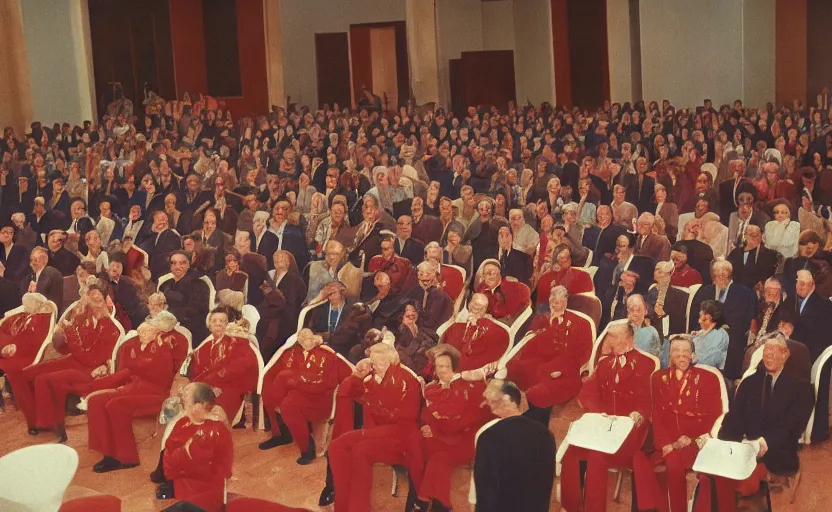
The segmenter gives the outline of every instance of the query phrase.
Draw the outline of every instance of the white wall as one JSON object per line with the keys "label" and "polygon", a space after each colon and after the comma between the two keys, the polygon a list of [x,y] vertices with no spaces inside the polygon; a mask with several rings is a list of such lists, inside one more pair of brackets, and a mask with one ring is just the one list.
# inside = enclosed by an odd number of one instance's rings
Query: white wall
{"label": "white wall", "polygon": [[513,14],[515,41],[515,78],[518,104],[523,105],[527,100],[537,105],[545,101],[555,104],[554,65],[552,33],[551,5],[550,0],[513,0]]}
{"label": "white wall", "polygon": [[490,51],[501,50],[514,50],[515,46],[515,38],[513,4],[512,0],[495,1],[481,2],[482,32],[482,42],[483,46],[482,50]]}
{"label": "white wall", "polygon": [[479,51],[483,49],[481,0],[439,0],[436,5],[438,63],[440,104],[448,106],[450,102],[450,88],[449,59],[459,59],[464,51]]}
{"label": "white wall", "polygon": [[405,0],[281,0],[280,10],[282,37],[283,65],[285,92],[296,102],[307,105],[317,105],[317,75],[315,61],[315,33],[349,32],[350,24],[405,21]]}
{"label": "white wall", "polygon": [[50,125],[55,122],[66,122],[77,124],[94,119],[94,100],[91,52],[89,48],[89,29],[87,0],[26,0],[22,3],[23,26],[30,76],[30,85],[34,119]]}
{"label": "white wall", "polygon": [[686,0],[640,0],[640,11],[643,97],[646,101],[668,99],[677,107],[701,105],[703,98],[711,98],[716,105],[734,102],[737,98],[756,106],[774,99],[774,64],[775,0],[700,0],[693,2]]}
{"label": "white wall", "polygon": [[630,27],[629,0],[607,0],[607,26],[609,63],[610,97],[611,102],[618,102],[623,103],[633,100],[632,81],[632,50],[630,36]]}

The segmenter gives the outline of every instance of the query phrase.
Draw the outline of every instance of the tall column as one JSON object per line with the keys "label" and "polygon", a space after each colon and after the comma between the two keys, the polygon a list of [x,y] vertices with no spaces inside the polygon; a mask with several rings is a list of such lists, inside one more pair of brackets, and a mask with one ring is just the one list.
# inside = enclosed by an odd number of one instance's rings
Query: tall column
{"label": "tall column", "polygon": [[284,67],[280,4],[280,0],[264,0],[263,4],[264,10],[267,73],[269,105],[274,105],[286,108],[286,95],[284,81]]}
{"label": "tall column", "polygon": [[[791,105],[793,99],[799,99],[805,102],[807,95],[807,0],[776,0],[775,35],[775,91],[777,105]],[[813,98],[809,105],[815,104]]]}
{"label": "tall column", "polygon": [[25,133],[28,124],[32,118],[32,106],[26,46],[23,33],[23,24],[21,4],[21,0],[8,0],[0,3],[0,30],[6,43],[4,51],[0,51],[0,109],[0,129],[10,125],[14,128],[19,138]]}
{"label": "tall column", "polygon": [[[405,11],[411,90],[418,104],[433,102],[439,104],[440,98],[438,53],[437,44],[437,30],[435,10],[435,0],[406,0]],[[399,103],[404,103],[402,98]]]}

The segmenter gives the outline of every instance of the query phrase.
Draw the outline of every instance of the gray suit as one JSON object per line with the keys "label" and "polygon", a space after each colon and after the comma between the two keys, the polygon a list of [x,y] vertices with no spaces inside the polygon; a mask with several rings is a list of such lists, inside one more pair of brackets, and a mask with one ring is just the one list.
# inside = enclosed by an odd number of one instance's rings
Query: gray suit
{"label": "gray suit", "polygon": [[[737,241],[739,234],[740,219],[739,219],[737,211],[730,214],[729,222],[728,243],[729,244],[727,254],[731,252],[737,245]],[[766,223],[772,219],[766,214],[758,210],[753,210],[751,216],[749,225],[756,225],[764,232]]]}

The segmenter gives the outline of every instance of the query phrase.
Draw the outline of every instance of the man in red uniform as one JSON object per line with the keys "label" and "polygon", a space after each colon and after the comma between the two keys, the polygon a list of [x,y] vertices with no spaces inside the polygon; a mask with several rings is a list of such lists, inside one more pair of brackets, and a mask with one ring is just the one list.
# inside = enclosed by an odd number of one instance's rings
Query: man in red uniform
{"label": "man in red uniform", "polygon": [[549,298],[550,315],[539,315],[534,319],[531,329],[531,337],[508,362],[506,367],[508,378],[527,394],[529,409],[525,415],[548,426],[552,406],[565,403],[575,397],[581,389],[581,367],[589,360],[592,349],[592,331],[589,322],[572,312],[566,310],[568,294],[564,286],[556,286],[551,291]]}
{"label": "man in red uniform", "polygon": [[460,352],[459,367],[460,372],[474,370],[495,362],[501,358],[509,346],[509,334],[507,330],[487,315],[488,299],[483,293],[474,293],[468,305],[468,316],[466,322],[454,322],[442,336],[442,343],[449,344]]}
{"label": "man in red uniform", "polygon": [[258,377],[258,365],[256,356],[249,344],[247,333],[236,324],[228,322],[239,320],[240,313],[229,307],[221,306],[214,309],[209,316],[209,324],[211,336],[194,351],[189,372],[191,381],[205,383],[214,388],[217,406],[221,408],[231,420],[237,415],[246,394],[256,390]]}
{"label": "man in red uniform", "polygon": [[28,385],[22,375],[23,369],[32,364],[48,333],[53,312],[51,306],[44,295],[37,293],[25,293],[22,299],[23,311],[4,319],[0,325],[0,373],[6,376],[13,392],[24,388]]}
{"label": "man in red uniform", "polygon": [[540,277],[537,286],[537,312],[546,312],[550,292],[553,286],[559,285],[564,286],[570,295],[581,293],[589,293],[594,291],[594,285],[588,272],[573,268],[570,248],[565,245],[559,245],[552,253],[557,262],[557,266]]}
{"label": "man in red uniform", "polygon": [[295,442],[301,453],[296,463],[303,465],[311,463],[316,457],[315,443],[311,436],[308,422],[327,420],[332,412],[333,392],[339,382],[338,365],[339,361],[332,347],[322,345],[324,339],[308,329],[302,329],[297,336],[297,343],[285,350],[264,378],[261,398],[265,412],[270,420],[273,437],[259,445],[261,451]]}
{"label": "man in red uniform", "polygon": [[581,490],[579,474],[579,461],[587,460],[586,489],[583,510],[593,512],[606,510],[607,500],[607,476],[609,467],[632,467],[640,510],[659,508],[657,498],[660,494],[652,475],[653,467],[641,449],[647,435],[651,408],[650,379],[657,366],[654,360],[634,348],[634,332],[630,324],[616,324],[609,328],[607,334],[612,352],[601,358],[595,372],[584,384],[578,398],[584,411],[607,414],[611,416],[629,416],[635,423],[633,430],[616,453],[611,455],[574,446],[568,448],[563,460],[561,481],[562,489],[562,507],[569,511],[581,511]]}
{"label": "man in red uniform", "polygon": [[428,354],[433,363],[436,379],[424,388],[425,406],[421,412],[422,428],[411,434],[406,454],[407,465],[412,483],[407,502],[414,501],[418,510],[427,511],[431,500],[430,510],[437,512],[448,511],[450,506],[450,486],[453,469],[458,466],[470,465],[475,457],[474,438],[479,428],[493,418],[488,409],[480,407],[485,386],[483,380],[471,382],[462,379],[459,374],[461,353],[451,345],[443,343],[430,350]]}
{"label": "man in red uniform", "polygon": [[[409,437],[418,430],[418,420],[421,401],[421,385],[413,374],[400,364],[398,354],[394,348],[382,342],[371,347],[369,358],[359,362],[353,374],[345,379],[339,387],[333,440],[329,448],[329,461],[335,489],[325,489],[320,501],[330,503],[334,499],[336,512],[363,512],[370,509],[373,464],[377,462],[404,465],[405,453]],[[352,430],[353,400],[365,406],[363,429]]]}
{"label": "man in red uniform", "polygon": [[376,273],[380,271],[384,272],[390,277],[393,294],[399,294],[405,289],[405,285],[413,272],[412,263],[407,259],[397,255],[394,250],[395,238],[392,234],[387,233],[381,242],[381,254],[371,257],[368,267],[368,272]]}
{"label": "man in red uniform", "polygon": [[174,362],[173,347],[162,339],[161,334],[166,322],[177,322],[171,313],[164,311],[138,326],[137,334],[124,342],[118,350],[115,373],[94,383],[96,390],[86,397],[88,416],[89,448],[104,455],[103,459],[92,468],[95,473],[102,473],[139,466],[139,456],[132,430],[132,420],[136,417],[152,417],[158,414],[164,400],[168,397],[170,388],[177,369]]}
{"label": "man in red uniform", "polygon": [[157,498],[164,499],[175,498],[195,504],[210,512],[217,512],[222,509],[224,500],[225,480],[231,477],[233,460],[233,445],[230,431],[224,419],[224,415],[214,410],[216,397],[213,390],[209,385],[197,382],[187,385],[183,390],[183,403],[184,415],[176,421],[164,445],[164,475],[172,481],[173,493],[168,482],[162,484],[157,494]]}
{"label": "man in red uniform", "polygon": [[464,290],[465,285],[465,281],[461,272],[453,266],[442,264],[442,258],[443,248],[436,242],[429,242],[425,249],[425,259],[434,261],[440,267],[440,272],[439,287],[446,292],[454,303],[455,303]]}
{"label": "man in red uniform", "polygon": [[652,378],[653,414],[652,420],[655,446],[660,449],[667,468],[668,491],[670,496],[670,512],[685,512],[687,508],[687,492],[686,471],[692,468],[699,450],[698,445],[711,430],[715,422],[722,412],[721,387],[716,373],[693,365],[693,343],[690,336],[682,335],[672,339],[670,350],[670,367],[655,373]]}
{"label": "man in red uniform", "polygon": [[100,286],[92,285],[86,295],[57,328],[57,332],[62,332],[66,339],[69,355],[30,366],[22,372],[27,384],[16,390],[17,403],[26,417],[30,435],[37,435],[40,430],[53,430],[63,443],[67,438],[64,423],[67,396],[71,393],[84,394],[91,383],[109,373],[108,363],[121,332],[109,314],[109,305],[105,299],[106,293]]}
{"label": "man in red uniform", "polygon": [[500,263],[493,259],[487,259],[482,263],[480,281],[476,288],[477,292],[485,294],[489,301],[488,313],[498,320],[510,325],[530,304],[530,290],[525,284],[502,278],[500,271]]}

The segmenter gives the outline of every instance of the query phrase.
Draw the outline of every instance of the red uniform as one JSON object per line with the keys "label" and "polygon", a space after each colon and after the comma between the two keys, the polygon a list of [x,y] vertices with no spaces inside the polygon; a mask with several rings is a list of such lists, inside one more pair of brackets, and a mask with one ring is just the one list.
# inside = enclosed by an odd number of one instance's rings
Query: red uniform
{"label": "red uniform", "polygon": [[458,349],[461,355],[459,363],[459,371],[465,371],[477,369],[500,359],[507,349],[509,344],[509,333],[500,325],[490,318],[480,318],[476,325],[461,322],[453,323],[443,335],[442,341]]}
{"label": "red uniform", "polygon": [[[13,356],[7,358],[0,356],[0,369],[4,372],[13,392],[17,395],[17,389],[24,393],[28,382],[22,377],[23,369],[32,364],[49,331],[51,317],[51,313],[39,313],[33,314],[19,313],[4,320],[0,326],[0,350],[11,344],[16,345],[16,351]],[[18,399],[19,408],[21,401]]]}
{"label": "red uniform", "polygon": [[66,398],[69,393],[85,394],[94,380],[91,374],[95,369],[107,363],[122,332],[108,315],[96,320],[88,310],[80,312],[64,329],[69,355],[30,366],[22,372],[26,384],[15,391],[18,405],[24,413],[29,428],[54,429],[63,425],[65,417]]}
{"label": "red uniform", "polygon": [[[549,315],[538,315],[533,322],[531,330],[536,332],[507,364],[508,377],[522,390],[526,392],[528,400],[536,406],[544,408],[567,402],[576,396],[581,389],[582,384],[580,371],[582,366],[589,360],[592,349],[591,327],[586,320],[569,311],[565,311],[562,316],[551,322]],[[553,379],[550,374],[556,371],[562,372],[560,377]]]}
{"label": "red uniform", "polygon": [[[710,432],[715,422],[722,412],[721,389],[718,376],[707,370],[692,366],[678,379],[675,368],[668,368],[654,374],[652,378],[653,413],[652,421],[656,449],[660,454],[663,447],[675,442],[682,436],[688,436],[693,442],[700,436]],[[683,512],[687,510],[686,494],[687,488],[685,471],[691,469],[698,453],[698,445],[694,442],[683,448],[671,450],[665,457],[671,512]]]}
{"label": "red uniform", "polygon": [[169,345],[171,348],[171,353],[173,360],[173,364],[176,372],[179,372],[187,357],[190,347],[190,343],[184,334],[179,332],[174,329],[168,332],[164,332],[160,334],[162,341]]}
{"label": "red uniform", "polygon": [[221,407],[225,412],[229,420],[233,420],[239,411],[244,399],[245,394],[256,390],[258,377],[258,364],[256,356],[247,339],[225,335],[218,342],[212,337],[201,345],[193,354],[190,371],[191,382],[202,382],[220,390],[215,405]]}
{"label": "red uniform", "polygon": [[[418,420],[421,401],[421,385],[409,371],[398,365],[391,365],[379,384],[372,373],[363,379],[351,375],[342,382],[337,393],[338,401],[333,439],[329,449],[330,466],[332,470],[336,495],[335,512],[365,512],[370,509],[373,463],[379,463],[405,465],[405,453],[410,436],[418,430]],[[354,399],[364,406],[364,427],[360,430],[351,430]]]}
{"label": "red uniform", "polygon": [[[307,422],[327,420],[332,412],[333,392],[339,382],[339,362],[349,370],[348,365],[340,361],[334,351],[328,346],[318,346],[307,352],[297,344],[284,351],[274,366],[270,368],[264,379],[261,397],[265,412],[271,421],[271,428],[274,435],[280,435],[280,428],[276,418],[276,409],[280,409],[281,417],[288,428],[295,443],[303,454],[307,451],[309,444],[309,428]],[[344,371],[344,377],[349,375]]]}
{"label": "red uniform", "polygon": [[688,288],[696,284],[702,284],[702,278],[699,272],[688,265],[685,265],[681,271],[674,271],[671,277],[671,285]]}
{"label": "red uniform", "polygon": [[539,305],[548,305],[550,293],[553,286],[561,285],[565,287],[569,295],[581,293],[589,293],[594,291],[594,286],[589,273],[570,267],[564,270],[553,270],[546,273],[540,277],[537,287],[537,296],[536,303]]}
{"label": "red uniform", "polygon": [[118,369],[113,375],[97,380],[94,384],[96,391],[87,397],[88,413],[89,448],[116,459],[125,464],[140,463],[132,428],[132,419],[138,417],[152,417],[158,414],[164,400],[168,397],[170,388],[177,369],[174,365],[171,346],[164,342],[151,341],[142,349],[140,340],[138,334],[121,345],[118,355]]}
{"label": "red uniform", "polygon": [[376,273],[380,271],[386,273],[390,278],[392,293],[399,293],[403,290],[406,283],[412,272],[412,263],[407,259],[394,254],[389,260],[385,260],[382,255],[373,256],[370,261],[368,267],[368,272]]}
{"label": "red uniform", "polygon": [[465,283],[461,272],[456,268],[446,265],[440,265],[441,279],[440,288],[446,292],[454,303],[455,303],[461,293],[463,292]]}
{"label": "red uniform", "polygon": [[[225,482],[232,474],[233,454],[233,445],[229,429],[220,421],[208,419],[197,425],[186,417],[182,417],[175,425],[166,441],[164,449],[164,474],[173,481],[175,497],[195,504],[209,511],[219,511],[223,507]],[[185,446],[190,439],[191,443],[186,451]]]}
{"label": "red uniform", "polygon": [[580,511],[581,493],[579,477],[579,461],[587,460],[586,488],[584,510],[593,512],[606,510],[607,500],[607,474],[610,467],[632,467],[635,481],[640,509],[659,508],[655,498],[660,494],[652,474],[654,468],[641,448],[647,435],[651,410],[650,378],[656,367],[654,360],[635,349],[617,358],[611,354],[603,357],[599,362],[595,373],[584,384],[578,398],[584,411],[619,416],[628,416],[633,412],[638,412],[643,418],[642,424],[634,428],[618,451],[611,455],[572,446],[567,449],[562,466],[562,506],[569,511]]}
{"label": "red uniform", "polygon": [[426,405],[421,414],[422,424],[430,427],[432,436],[426,439],[420,430],[412,433],[406,455],[408,470],[419,496],[436,499],[446,505],[450,505],[450,487],[452,471],[457,466],[472,464],[475,454],[474,437],[479,428],[493,418],[488,408],[480,408],[485,384],[481,381],[471,382],[463,380],[457,375],[446,388],[437,381],[429,383],[424,390]]}
{"label": "red uniform", "polygon": [[508,317],[514,318],[530,305],[530,290],[525,284],[505,279],[502,279],[501,283],[493,290],[489,289],[484,283],[480,283],[477,287],[477,292],[485,294],[489,299],[488,313],[496,319],[500,320]]}

